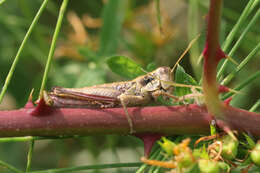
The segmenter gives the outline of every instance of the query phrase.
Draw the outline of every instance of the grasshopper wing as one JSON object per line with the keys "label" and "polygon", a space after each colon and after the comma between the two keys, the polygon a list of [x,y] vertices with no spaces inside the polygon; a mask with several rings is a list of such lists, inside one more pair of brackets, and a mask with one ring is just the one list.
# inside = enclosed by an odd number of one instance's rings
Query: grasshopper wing
{"label": "grasshopper wing", "polygon": [[54,87],[51,92],[44,94],[44,99],[47,104],[54,107],[58,107],[83,108],[102,108],[113,107],[117,107],[120,105],[120,101],[118,97],[121,93],[121,92],[112,88],[97,87],[93,87],[75,88],[77,89],[70,88]]}

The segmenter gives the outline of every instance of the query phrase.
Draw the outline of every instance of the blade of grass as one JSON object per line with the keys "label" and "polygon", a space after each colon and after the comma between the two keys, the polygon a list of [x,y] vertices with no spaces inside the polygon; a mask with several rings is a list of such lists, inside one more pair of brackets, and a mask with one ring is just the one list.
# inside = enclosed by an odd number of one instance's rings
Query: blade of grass
{"label": "blade of grass", "polygon": [[24,137],[12,137],[0,138],[0,143],[9,142],[27,142],[33,140],[42,140],[57,139],[61,139],[76,138],[84,138],[87,136],[69,136],[53,137],[47,137],[31,136],[26,136]]}
{"label": "blade of grass", "polygon": [[[155,160],[153,159],[158,159],[159,156],[160,158],[160,152],[161,152],[159,148],[157,148],[151,155],[149,159]],[[148,165],[143,163],[136,172],[137,173],[143,173],[146,168],[150,166]]]}
{"label": "blade of grass", "polygon": [[22,42],[18,50],[14,60],[7,76],[4,84],[0,94],[0,103],[1,103],[6,92],[9,84],[13,75],[14,72],[17,64],[20,58],[20,56],[24,47],[32,32],[32,31],[36,25],[40,17],[48,2],[48,0],[44,0],[41,6],[33,20]]}
{"label": "blade of grass", "polygon": [[254,9],[258,5],[259,1],[260,0],[250,0],[245,8],[237,21],[237,22],[231,31],[228,35],[224,43],[223,44],[223,51],[226,51],[234,39],[235,35],[239,30],[241,26],[245,24],[244,22],[246,22],[246,19],[249,15]]}
{"label": "blade of grass", "polygon": [[[198,9],[199,4],[198,0],[189,0],[188,17],[188,36],[189,40],[191,40],[197,36],[199,32],[198,29],[199,28],[198,26],[199,20],[198,22],[198,17],[199,7]],[[191,48],[189,52],[190,56],[190,60],[193,70],[195,73],[196,77],[199,77],[201,72],[201,65],[196,62],[198,62],[198,58],[200,55],[199,45],[197,41]]]}
{"label": "blade of grass", "polygon": [[44,73],[40,90],[39,94],[39,98],[40,98],[45,87],[47,81],[47,77],[49,72],[51,63],[54,53],[56,45],[56,43],[61,27],[61,26],[66,8],[69,0],[63,0],[62,4],[60,9],[58,18],[54,33],[49,52],[47,62],[45,68]]}
{"label": "blade of grass", "polygon": [[155,0],[156,8],[156,14],[157,20],[159,27],[161,33],[162,31],[162,23],[161,19],[160,4],[160,0]]}
{"label": "blade of grass", "polygon": [[[239,20],[238,18],[237,22],[233,28],[228,35],[225,41],[222,45],[223,50],[224,52],[227,51],[228,48],[234,39],[235,34],[237,33],[240,28],[244,23],[246,19],[250,13],[254,8],[257,4],[259,0],[250,0],[247,4],[247,5],[244,9],[241,15],[239,15]],[[203,57],[202,55],[202,53],[198,59],[198,64],[200,63]],[[208,5],[203,4],[202,1],[198,1],[206,7]],[[225,11],[228,11],[228,9],[225,10],[225,7],[223,10],[225,14]],[[227,17],[230,17],[230,14],[228,14]]]}
{"label": "blade of grass", "polygon": [[227,85],[235,76],[235,75],[243,69],[243,67],[245,67],[248,62],[257,54],[260,49],[260,41],[257,45],[249,54],[239,65],[235,70],[236,71],[234,71],[227,76],[221,83],[223,85]]}
{"label": "blade of grass", "polygon": [[250,110],[248,111],[253,112],[260,106],[260,98],[250,109]]}
{"label": "blade of grass", "polygon": [[0,166],[1,166],[13,172],[18,173],[22,173],[24,172],[16,168],[11,165],[0,160]]}
{"label": "blade of grass", "polygon": [[[237,49],[240,45],[251,27],[255,24],[260,15],[260,9],[259,9],[248,25],[239,38],[229,53],[228,56],[232,57]],[[233,73],[229,74],[222,82],[223,86],[224,85],[228,84],[233,77],[234,77],[235,73],[239,72],[244,66],[248,63],[252,56],[257,53],[259,48],[259,43],[254,50],[252,52],[256,51],[255,52],[251,57],[249,56],[242,61],[244,62],[240,63],[240,64]],[[228,61],[226,60],[225,60],[222,67],[224,68],[226,65]],[[251,55],[251,54],[252,53],[248,54]],[[220,70],[219,73],[220,75]]]}
{"label": "blade of grass", "polygon": [[120,37],[120,33],[124,17],[126,12],[127,0],[109,0],[104,9],[102,17],[103,21],[103,25],[101,29],[100,43],[100,47],[98,53],[102,56],[108,56],[115,53],[117,48],[118,38]]}
{"label": "blade of grass", "polygon": [[[238,91],[240,90],[251,83],[252,82],[259,77],[260,77],[260,71],[257,71],[257,72],[248,78],[243,82],[236,87],[235,86],[234,90]],[[225,94],[222,98],[224,100],[228,98],[234,94],[235,93],[229,93]]]}
{"label": "blade of grass", "polygon": [[[161,168],[162,167],[157,166],[153,172],[154,173],[160,173],[161,171],[160,172]],[[167,156],[162,156],[164,157],[160,160],[163,161],[167,161],[168,157],[167,159]]]}
{"label": "blade of grass", "polygon": [[27,158],[27,162],[26,173],[29,173],[30,172],[31,164],[33,150],[34,146],[34,142],[35,142],[33,138],[30,142],[29,150],[28,153]]}
{"label": "blade of grass", "polygon": [[[224,52],[227,51],[228,47],[230,46],[234,39],[235,35],[240,30],[241,26],[245,25],[246,20],[249,15],[254,9],[258,4],[260,1],[258,0],[250,0],[245,8],[237,22],[227,37],[222,47]],[[228,61],[227,59],[226,59],[218,71],[217,75],[217,79],[219,79],[223,73],[227,65]],[[240,42],[243,40],[241,39],[238,41]]]}
{"label": "blade of grass", "polygon": [[[148,173],[155,173],[156,169],[161,168],[157,166],[152,165],[154,166],[150,166],[149,171],[146,172]],[[160,154],[159,153],[158,157],[154,158],[156,159],[154,160],[163,161],[164,157],[164,155]]]}
{"label": "blade of grass", "polygon": [[48,172],[55,173],[62,173],[76,171],[84,170],[99,169],[115,168],[134,167],[138,167],[143,163],[137,162],[133,162],[135,163],[120,163],[108,164],[92,165],[82,166],[78,166],[66,168],[50,169],[48,169],[40,171],[33,171],[30,173],[44,173]]}

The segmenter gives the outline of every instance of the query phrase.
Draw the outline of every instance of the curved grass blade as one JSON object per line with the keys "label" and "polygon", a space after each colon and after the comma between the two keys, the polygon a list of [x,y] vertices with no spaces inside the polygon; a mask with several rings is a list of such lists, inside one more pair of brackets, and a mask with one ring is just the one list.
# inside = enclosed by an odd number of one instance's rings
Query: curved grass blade
{"label": "curved grass blade", "polygon": [[1,166],[15,173],[22,173],[24,172],[16,168],[11,165],[4,162],[0,160],[0,166]]}
{"label": "curved grass blade", "polygon": [[108,56],[115,53],[117,48],[118,40],[122,25],[124,17],[126,12],[127,2],[126,0],[109,0],[104,9],[102,17],[103,21],[103,25],[101,29],[100,43],[100,47],[98,53],[99,55],[104,56]]}
{"label": "curved grass blade", "polygon": [[222,85],[226,85],[234,78],[237,73],[241,71],[250,60],[257,54],[260,49],[260,41],[258,44],[249,54],[237,67],[235,70],[236,71],[234,71],[227,76],[221,83]]}
{"label": "curved grass blade", "polygon": [[[255,8],[259,3],[260,1],[258,0],[250,0],[245,8],[237,22],[227,37],[222,47],[224,52],[227,51],[228,48],[231,44],[234,39],[235,35],[239,31],[241,26],[245,25],[246,20],[249,15]],[[221,66],[218,72],[217,77],[219,79],[223,73],[227,64],[228,61],[227,58]],[[244,39],[239,39],[238,41],[238,45],[242,40]]]}
{"label": "curved grass blade", "polygon": [[155,0],[156,6],[156,14],[157,20],[159,27],[161,33],[162,31],[162,23],[161,19],[160,4],[160,0]]}
{"label": "curved grass blade", "polygon": [[33,20],[22,42],[18,50],[14,60],[7,76],[4,84],[0,94],[0,103],[1,103],[6,92],[9,84],[13,75],[14,72],[17,64],[20,58],[20,56],[23,50],[25,45],[29,38],[40,17],[47,4],[49,0],[44,0],[41,6]]}
{"label": "curved grass blade", "polygon": [[31,171],[31,173],[44,173],[48,172],[55,173],[61,173],[77,171],[84,170],[88,170],[95,169],[93,170],[99,169],[116,168],[121,168],[128,167],[126,168],[133,167],[138,167],[142,165],[142,163],[140,162],[137,162],[133,163],[120,163],[108,164],[92,165],[82,166],[78,166],[66,168],[50,169],[39,171]]}
{"label": "curved grass blade", "polygon": [[47,81],[47,77],[50,69],[50,65],[53,57],[56,45],[56,43],[61,27],[62,22],[67,5],[69,0],[63,0],[62,4],[60,9],[58,18],[54,33],[49,52],[47,62],[45,68],[43,77],[41,86],[40,91],[39,97],[41,97],[43,91],[45,87]]}
{"label": "curved grass blade", "polygon": [[250,110],[248,111],[253,112],[260,106],[260,98],[250,109]]}
{"label": "curved grass blade", "polygon": [[34,142],[35,142],[33,138],[30,142],[29,149],[27,157],[27,162],[26,173],[29,173],[30,172],[31,164],[33,150],[34,146]]}
{"label": "curved grass blade", "polygon": [[[260,77],[260,71],[257,72],[248,78],[243,82],[236,87],[235,86],[234,90],[238,91],[240,90],[251,83],[252,82],[259,77]],[[230,92],[226,94],[222,97],[222,100],[224,100],[228,98],[234,94],[236,93],[232,93]]]}

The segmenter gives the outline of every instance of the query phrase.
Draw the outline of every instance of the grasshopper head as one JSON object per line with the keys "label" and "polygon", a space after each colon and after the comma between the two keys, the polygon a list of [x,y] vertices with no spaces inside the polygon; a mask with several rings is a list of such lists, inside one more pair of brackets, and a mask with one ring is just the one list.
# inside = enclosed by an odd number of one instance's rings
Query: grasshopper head
{"label": "grasshopper head", "polygon": [[143,90],[148,91],[153,91],[161,89],[167,91],[172,91],[172,86],[166,83],[172,81],[171,69],[168,67],[160,67],[155,70],[151,72],[144,76],[143,81],[145,85],[143,88]]}

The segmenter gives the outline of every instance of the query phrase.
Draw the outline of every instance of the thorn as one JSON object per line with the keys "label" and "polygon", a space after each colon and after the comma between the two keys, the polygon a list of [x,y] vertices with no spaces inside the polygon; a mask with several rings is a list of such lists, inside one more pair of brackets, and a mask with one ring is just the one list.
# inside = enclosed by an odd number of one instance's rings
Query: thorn
{"label": "thorn", "polygon": [[[216,60],[219,61],[223,58],[226,58],[227,56],[222,50],[218,44],[218,46],[216,54]],[[205,49],[204,47],[203,54],[204,58],[207,58],[208,56],[208,45],[209,47],[208,42],[205,43]]]}
{"label": "thorn", "polygon": [[34,87],[31,91],[26,104],[25,104],[24,108],[34,108],[34,105],[32,101],[34,89]]}
{"label": "thorn", "polygon": [[223,128],[223,131],[227,133],[229,136],[235,140],[237,140],[237,139],[232,131],[228,125],[222,120],[217,120],[217,124],[222,130]]}
{"label": "thorn", "polygon": [[30,113],[30,115],[37,116],[48,115],[55,109],[47,105],[46,104],[43,98],[41,98],[41,99],[36,102],[38,102],[37,106],[32,109]]}
{"label": "thorn", "polygon": [[227,106],[229,106],[231,101],[232,101],[232,97],[227,98],[225,101],[224,99],[224,104]]}
{"label": "thorn", "polygon": [[237,94],[241,94],[243,93],[234,89],[229,88],[223,85],[219,85],[218,92],[219,90],[219,93],[231,92]]}
{"label": "thorn", "polygon": [[133,135],[135,136],[143,141],[144,145],[144,155],[147,159],[148,158],[152,148],[156,141],[160,139],[163,135],[161,134],[155,134],[147,133],[143,133],[141,134],[137,134]]}
{"label": "thorn", "polygon": [[220,45],[217,49],[217,57],[219,60],[223,58],[226,58],[227,56],[220,47]]}
{"label": "thorn", "polygon": [[218,93],[223,93],[231,91],[229,89],[229,88],[223,85],[219,85],[218,91],[220,92]]}

